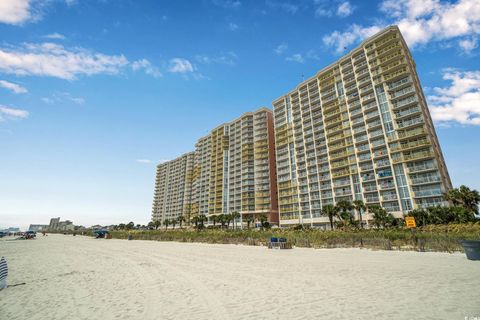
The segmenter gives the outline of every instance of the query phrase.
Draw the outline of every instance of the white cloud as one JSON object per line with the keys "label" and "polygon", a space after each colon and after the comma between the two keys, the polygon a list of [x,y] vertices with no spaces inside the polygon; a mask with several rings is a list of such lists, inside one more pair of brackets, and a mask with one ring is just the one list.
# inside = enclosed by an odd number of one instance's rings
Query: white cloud
{"label": "white cloud", "polygon": [[0,87],[2,87],[12,91],[13,92],[17,94],[27,93],[28,91],[27,89],[20,85],[4,80],[0,80]]}
{"label": "white cloud", "polygon": [[26,118],[29,116],[29,112],[25,110],[12,108],[2,105],[0,105],[0,121],[3,121],[7,119],[13,120],[16,119],[21,119]]}
{"label": "white cloud", "polygon": [[332,10],[321,6],[317,8],[316,8],[315,12],[315,16],[320,17],[331,17],[333,14]]}
{"label": "white cloud", "polygon": [[338,54],[344,53],[348,46],[360,40],[371,36],[380,31],[383,28],[380,26],[373,26],[365,28],[361,26],[355,24],[350,27],[348,31],[344,32],[335,31],[329,35],[323,37],[323,42],[328,46],[335,47],[335,52]]}
{"label": "white cloud", "polygon": [[54,104],[55,102],[52,98],[46,97],[42,97],[41,99],[44,103],[49,104]]}
{"label": "white cloud", "polygon": [[320,17],[331,17],[336,14],[339,17],[344,18],[350,16],[355,11],[355,6],[351,5],[349,1],[343,1],[339,3],[332,3],[332,1],[324,0],[314,0],[314,6],[316,6],[315,12],[315,16]]}
{"label": "white cloud", "polygon": [[199,62],[199,63],[208,64],[218,64],[233,65],[235,64],[238,57],[235,52],[231,51],[230,51],[226,53],[221,53],[218,55],[211,56],[205,55],[199,55],[195,56],[195,60]]}
{"label": "white cloud", "polygon": [[148,164],[152,163],[152,161],[148,159],[137,159],[136,162],[142,164]]}
{"label": "white cloud", "polygon": [[32,16],[30,10],[31,9],[29,0],[0,0],[0,23],[10,24],[15,25],[19,25],[29,20]]}
{"label": "white cloud", "polygon": [[40,99],[44,102],[44,103],[52,105],[58,103],[63,103],[67,101],[70,101],[78,105],[81,105],[85,103],[85,99],[81,97],[76,97],[71,94],[67,92],[55,92],[49,97],[44,97]]}
{"label": "white cloud", "polygon": [[421,1],[407,0],[385,0],[380,7],[383,12],[395,18],[398,25],[405,39],[410,46],[425,44],[431,41],[438,41],[474,35],[480,33],[480,1],[476,0],[460,0],[455,3],[445,3],[438,0],[425,0]]}
{"label": "white cloud", "polygon": [[95,53],[85,49],[77,47],[70,50],[65,49],[62,45],[52,43],[32,44],[27,43],[23,47],[15,48],[0,48],[0,71],[6,73],[22,76],[48,76],[71,80],[75,79],[79,75],[110,74],[118,74],[124,66],[128,65],[128,60],[122,55],[107,55],[99,53]]}
{"label": "white cloud", "polygon": [[239,26],[237,24],[230,22],[228,28],[229,26],[229,30],[234,31],[238,30],[239,28]]}
{"label": "white cloud", "polygon": [[472,39],[464,39],[459,41],[458,43],[463,52],[467,54],[471,54],[473,50],[477,48],[478,46],[478,39],[475,37],[470,38]]}
{"label": "white cloud", "polygon": [[274,52],[279,55],[285,52],[288,48],[288,44],[287,43],[283,43],[279,45],[274,49]]}
{"label": "white cloud", "polygon": [[146,59],[139,59],[141,60],[134,61],[131,66],[134,71],[143,70],[148,75],[150,75],[156,78],[158,78],[162,76],[162,74],[158,68],[154,66]]}
{"label": "white cloud", "polygon": [[445,69],[443,75],[443,79],[452,82],[449,87],[441,88],[437,87],[434,89],[435,94],[427,97],[430,105],[431,114],[434,121],[440,124],[444,124],[457,123],[465,125],[480,125],[480,71],[471,71],[463,72],[453,69]]}
{"label": "white cloud", "polygon": [[[408,45],[413,48],[419,45],[424,45],[434,41],[446,41],[458,38],[462,41],[460,46],[466,51],[475,46],[473,38],[480,33],[480,0],[460,0],[455,3],[442,2],[439,0],[384,0],[380,5],[380,11],[385,14],[389,24],[394,24],[398,25]],[[353,25],[345,32],[335,31],[324,38],[324,42],[328,45],[336,47],[337,54],[342,52],[343,48],[361,40],[368,36],[366,33],[360,33],[352,32],[352,28],[381,30],[382,25],[374,25],[367,27]]]}
{"label": "white cloud", "polygon": [[168,70],[173,73],[186,73],[193,72],[194,68],[192,64],[189,60],[181,58],[174,58],[170,60],[170,66]]}
{"label": "white cloud", "polygon": [[230,9],[233,8],[238,8],[241,6],[241,2],[237,0],[214,0],[211,2],[216,5],[221,7]]}
{"label": "white cloud", "polygon": [[267,0],[266,2],[267,6],[268,6],[275,9],[280,9],[286,12],[291,14],[295,14],[298,11],[299,7],[298,5],[292,3],[274,0]]}
{"label": "white cloud", "polygon": [[65,0],[65,2],[67,5],[68,6],[72,6],[77,4],[77,0]]}
{"label": "white cloud", "polygon": [[61,40],[65,39],[65,36],[59,33],[55,32],[56,33],[49,34],[44,36],[44,38],[53,39]]}
{"label": "white cloud", "polygon": [[298,54],[294,54],[288,57],[286,57],[287,62],[288,61],[300,63],[304,63],[305,61],[305,59],[301,54],[297,53]]}
{"label": "white cloud", "polygon": [[347,17],[354,13],[353,12],[355,8],[347,1],[344,1],[338,6],[337,11],[337,15],[341,17]]}

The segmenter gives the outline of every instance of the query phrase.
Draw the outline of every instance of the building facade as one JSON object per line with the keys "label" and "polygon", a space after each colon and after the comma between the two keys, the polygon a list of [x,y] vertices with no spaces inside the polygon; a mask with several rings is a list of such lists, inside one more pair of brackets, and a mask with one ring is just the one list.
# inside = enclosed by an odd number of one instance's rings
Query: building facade
{"label": "building facade", "polygon": [[51,218],[50,221],[49,225],[47,227],[49,231],[70,231],[74,230],[75,227],[72,221],[68,220],[62,221],[61,222],[59,217],[57,218]]}
{"label": "building facade", "polygon": [[189,152],[173,160],[159,164],[157,167],[153,206],[152,213],[152,221],[161,221],[174,219],[180,216],[188,217],[190,216],[192,200],[192,177],[195,152]]}
{"label": "building facade", "polygon": [[[157,174],[152,219],[162,221],[183,215],[187,220],[196,215],[212,216],[237,212],[241,215],[240,221],[250,215],[254,220],[264,214],[272,224],[278,224],[277,191],[274,144],[273,112],[265,107],[256,111],[246,113],[231,122],[225,123],[215,128],[206,136],[199,139],[195,146],[195,151],[188,154],[188,160],[182,160],[186,155],[169,162],[161,164],[157,167]],[[176,173],[172,173],[173,168],[177,168]]]}
{"label": "building facade", "polygon": [[273,102],[275,119],[276,153],[280,224],[286,226],[301,223],[326,226],[328,219],[320,215],[322,207],[343,200],[362,200],[367,204],[378,204],[393,214],[399,216],[412,209],[443,204],[442,194],[451,188],[451,183],[411,54],[397,26],[392,26],[364,41],[361,45],[339,60],[319,72],[313,77],[301,83],[292,91]]}

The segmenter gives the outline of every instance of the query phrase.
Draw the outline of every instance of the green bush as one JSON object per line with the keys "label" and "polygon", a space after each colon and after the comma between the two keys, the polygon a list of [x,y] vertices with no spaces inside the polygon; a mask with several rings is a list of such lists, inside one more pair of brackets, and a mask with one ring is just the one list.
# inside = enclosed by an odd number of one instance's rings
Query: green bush
{"label": "green bush", "polygon": [[162,230],[151,230],[111,231],[112,237],[125,240],[131,234],[134,240],[145,240],[191,242],[227,244],[264,245],[272,237],[278,237],[287,238],[294,246],[301,247],[327,248],[344,247],[362,247],[375,249],[398,250],[441,251],[445,252],[462,251],[459,240],[468,239],[480,239],[480,223],[467,223],[463,224],[431,225],[417,228],[415,234],[410,230],[401,228],[389,229],[340,230],[326,231],[315,229],[271,229],[267,230],[247,229],[210,229],[196,230],[192,229]]}

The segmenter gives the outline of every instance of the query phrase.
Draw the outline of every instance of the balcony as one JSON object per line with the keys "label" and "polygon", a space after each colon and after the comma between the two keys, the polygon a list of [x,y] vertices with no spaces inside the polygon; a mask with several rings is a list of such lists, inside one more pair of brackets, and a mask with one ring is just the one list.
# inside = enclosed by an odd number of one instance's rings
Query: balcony
{"label": "balcony", "polygon": [[397,124],[400,129],[415,125],[424,123],[423,117],[421,116],[417,116],[417,117],[407,120],[397,120]]}

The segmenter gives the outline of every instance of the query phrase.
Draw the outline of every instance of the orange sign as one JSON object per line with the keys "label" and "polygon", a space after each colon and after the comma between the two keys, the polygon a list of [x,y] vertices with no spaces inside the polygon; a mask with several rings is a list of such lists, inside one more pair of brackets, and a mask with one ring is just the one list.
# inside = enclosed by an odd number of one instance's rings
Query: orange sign
{"label": "orange sign", "polygon": [[407,228],[416,228],[416,222],[414,217],[410,217],[409,216],[405,217],[405,223]]}

